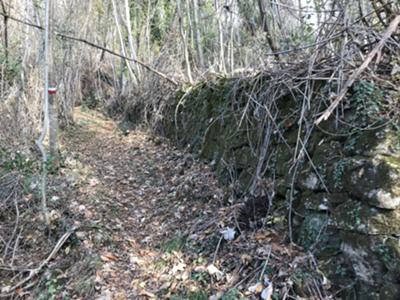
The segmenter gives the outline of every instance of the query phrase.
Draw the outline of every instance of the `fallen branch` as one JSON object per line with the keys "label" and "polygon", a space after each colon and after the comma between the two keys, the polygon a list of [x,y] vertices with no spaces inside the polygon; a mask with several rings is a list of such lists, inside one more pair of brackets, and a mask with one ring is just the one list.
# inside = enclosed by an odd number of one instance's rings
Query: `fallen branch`
{"label": "fallen branch", "polygon": [[391,22],[376,47],[372,50],[359,68],[353,72],[353,73],[346,82],[342,88],[339,94],[335,100],[326,110],[315,122],[316,125],[320,124],[322,121],[327,120],[332,113],[339,104],[344,98],[347,93],[349,88],[353,85],[354,82],[369,65],[376,55],[378,55],[386,43],[387,41],[396,30],[400,22],[400,15],[397,15]]}
{"label": "fallen branch", "polygon": [[1,287],[0,293],[1,291],[0,297],[3,297],[8,295],[16,290],[20,288],[26,283],[28,282],[41,272],[44,267],[49,263],[51,259],[53,259],[58,252],[71,235],[71,234],[77,230],[77,228],[73,228],[67,232],[60,238],[55,246],[51,252],[45,260],[41,262],[41,264],[36,268],[27,270],[27,272],[30,272],[28,276],[12,286],[6,286],[2,288]]}

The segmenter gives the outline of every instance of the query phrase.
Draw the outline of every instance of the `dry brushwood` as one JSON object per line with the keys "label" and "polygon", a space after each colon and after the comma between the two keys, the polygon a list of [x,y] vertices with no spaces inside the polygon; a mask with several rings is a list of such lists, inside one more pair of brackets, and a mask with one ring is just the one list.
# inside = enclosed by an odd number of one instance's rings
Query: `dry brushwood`
{"label": "dry brushwood", "polygon": [[320,124],[322,121],[327,120],[339,104],[345,97],[349,89],[355,81],[368,66],[375,57],[379,55],[386,43],[391,36],[397,29],[400,22],[400,15],[397,15],[391,22],[382,36],[379,42],[375,47],[368,55],[359,68],[356,69],[342,87],[337,97],[331,104],[327,109],[315,122],[316,125]]}
{"label": "dry brushwood", "polygon": [[6,297],[10,296],[18,290],[20,292],[32,286],[28,283],[32,280],[39,274],[43,271],[43,270],[48,264],[54,258],[65,243],[68,239],[78,228],[73,228],[65,233],[58,241],[51,252],[44,261],[41,262],[38,267],[34,268],[14,267],[4,266],[0,266],[0,269],[8,269],[14,271],[24,270],[20,273],[23,274],[27,273],[29,274],[14,285],[2,287],[0,291],[0,297]]}

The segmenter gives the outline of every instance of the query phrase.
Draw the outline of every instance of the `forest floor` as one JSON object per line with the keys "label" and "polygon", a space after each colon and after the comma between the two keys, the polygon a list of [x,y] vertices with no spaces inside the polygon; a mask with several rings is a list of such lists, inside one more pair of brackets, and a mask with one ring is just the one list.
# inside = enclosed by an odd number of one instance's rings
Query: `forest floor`
{"label": "forest floor", "polygon": [[[218,230],[218,212],[223,194],[213,175],[207,167],[194,161],[191,156],[173,148],[160,139],[140,131],[133,132],[126,136],[122,135],[114,122],[105,119],[99,114],[77,110],[75,115],[77,125],[65,136],[64,143],[69,158],[66,162],[66,170],[73,171],[65,176],[76,182],[79,186],[71,196],[71,210],[80,216],[78,225],[94,225],[95,232],[76,232],[86,252],[94,258],[99,258],[96,265],[95,289],[99,299],[169,298],[172,293],[197,294],[202,293],[201,286],[207,271],[207,257],[203,257],[201,252],[192,252],[188,249],[203,238],[195,233]],[[197,278],[198,284],[193,284],[193,271],[197,267]]]}
{"label": "forest floor", "polygon": [[312,256],[304,253],[297,247],[286,242],[285,233],[266,227],[243,231],[239,233],[237,229],[233,241],[225,234],[228,227],[235,228],[235,215],[239,205],[223,205],[225,194],[209,166],[194,158],[191,154],[173,147],[166,140],[141,131],[136,131],[123,135],[116,124],[96,112],[77,109],[75,114],[76,124],[63,134],[62,141],[65,160],[57,180],[52,179],[49,193],[52,223],[61,233],[72,227],[78,228],[48,266],[38,283],[34,299],[194,299],[288,299],[297,295],[313,299],[326,299],[325,288],[329,287],[329,283],[319,271]]}

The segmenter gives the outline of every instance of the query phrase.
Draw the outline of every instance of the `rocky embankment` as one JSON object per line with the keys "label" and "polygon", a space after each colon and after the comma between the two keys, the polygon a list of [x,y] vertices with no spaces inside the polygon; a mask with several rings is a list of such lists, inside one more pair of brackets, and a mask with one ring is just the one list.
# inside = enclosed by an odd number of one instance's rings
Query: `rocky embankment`
{"label": "rocky embankment", "polygon": [[[164,134],[191,149],[209,161],[219,175],[221,181],[231,186],[234,194],[227,201],[237,198],[243,198],[250,193],[263,200],[274,220],[287,220],[287,208],[291,206],[293,237],[296,242],[315,255],[319,260],[321,270],[341,292],[342,297],[349,299],[400,299],[400,123],[397,115],[390,112],[399,100],[399,95],[381,90],[366,80],[358,82],[336,116],[318,126],[314,126],[313,120],[326,104],[324,98],[329,92],[329,87],[320,86],[318,96],[309,103],[305,103],[302,97],[287,93],[272,97],[268,88],[268,80],[259,76],[246,79],[232,79],[220,78],[211,83],[202,83],[179,95],[178,99],[170,106],[163,121]],[[260,192],[260,186],[267,192]]]}

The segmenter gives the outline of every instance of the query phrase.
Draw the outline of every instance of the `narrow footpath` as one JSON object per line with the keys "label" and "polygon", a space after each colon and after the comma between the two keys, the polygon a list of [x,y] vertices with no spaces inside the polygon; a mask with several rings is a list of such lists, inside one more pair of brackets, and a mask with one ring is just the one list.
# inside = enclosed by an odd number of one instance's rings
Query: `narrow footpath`
{"label": "narrow footpath", "polygon": [[[223,206],[224,194],[209,166],[194,159],[192,155],[176,149],[160,138],[141,131],[135,131],[123,136],[115,123],[92,111],[76,109],[76,125],[64,134],[63,143],[66,158],[64,172],[69,192],[66,198],[68,209],[73,215],[74,225],[86,228],[76,232],[76,246],[64,250],[75,263],[63,273],[69,279],[63,289],[65,295],[74,299],[243,299],[258,299],[261,292],[267,292],[267,288],[277,295],[292,294],[293,285],[292,274],[301,265],[309,266],[310,258],[303,254],[295,247],[284,243],[284,237],[269,229],[260,229],[238,235],[237,229],[233,241],[224,240],[224,230],[235,227],[235,206]],[[311,282],[312,289],[318,289],[318,283]]]}

